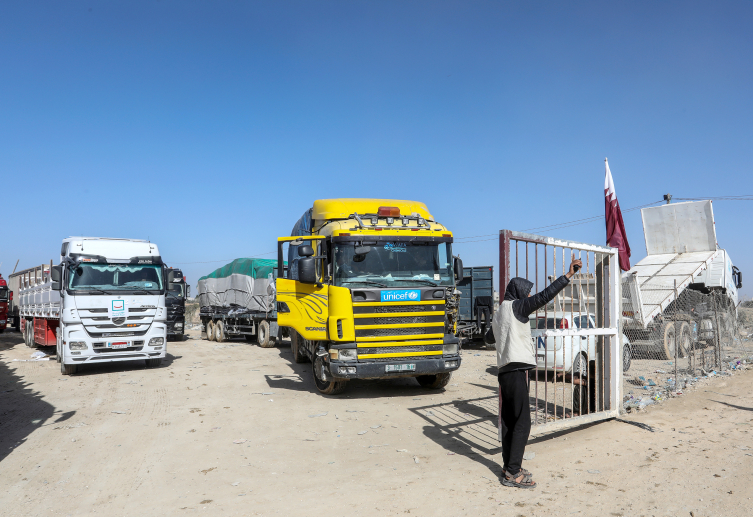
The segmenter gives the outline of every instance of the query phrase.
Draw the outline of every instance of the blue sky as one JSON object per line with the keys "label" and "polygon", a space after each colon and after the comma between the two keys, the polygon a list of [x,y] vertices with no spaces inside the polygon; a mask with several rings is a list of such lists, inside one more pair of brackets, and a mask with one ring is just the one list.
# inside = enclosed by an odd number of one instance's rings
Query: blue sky
{"label": "blue sky", "polygon": [[[622,209],[658,201],[666,191],[680,198],[753,193],[749,166],[753,153],[753,31],[749,30],[753,6],[750,2],[518,2],[162,2],[6,2],[0,5],[0,163],[5,209],[0,271],[7,277],[18,259],[19,269],[56,259],[62,238],[78,234],[152,239],[168,263],[183,266],[191,284],[229,259],[274,251],[276,237],[285,234],[314,199],[333,197],[385,197],[421,200],[458,237],[495,234],[502,228],[521,230],[603,214],[603,159],[608,156]],[[714,202],[719,244],[728,249],[735,263],[753,279],[750,238],[751,202]],[[466,265],[499,264],[495,240],[455,245]],[[555,236],[599,244],[605,241],[602,221],[549,232]],[[624,214],[634,262],[645,255],[639,211]],[[753,294],[751,279],[742,293]]]}

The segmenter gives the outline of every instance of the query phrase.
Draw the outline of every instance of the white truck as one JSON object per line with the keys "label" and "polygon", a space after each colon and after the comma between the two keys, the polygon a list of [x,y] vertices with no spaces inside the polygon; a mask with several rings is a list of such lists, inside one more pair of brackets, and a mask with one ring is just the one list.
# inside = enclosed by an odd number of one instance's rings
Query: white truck
{"label": "white truck", "polygon": [[729,332],[735,320],[738,292],[742,285],[742,273],[733,265],[728,253],[717,245],[714,219],[711,200],[666,205],[642,209],[642,216],[647,256],[622,275],[622,329],[629,342],[630,352],[637,351],[656,353],[663,359],[674,359],[676,341],[678,345],[678,355],[682,357],[695,346],[714,345],[724,332]]}
{"label": "white truck", "polygon": [[164,266],[156,244],[143,240],[87,237],[71,237],[63,240],[59,265],[43,265],[23,271],[13,276],[18,278],[21,327],[27,347],[56,347],[56,355],[64,375],[75,374],[79,365],[108,362],[145,360],[148,367],[159,366],[166,354],[167,314],[165,303],[166,286],[172,281],[172,272]]}

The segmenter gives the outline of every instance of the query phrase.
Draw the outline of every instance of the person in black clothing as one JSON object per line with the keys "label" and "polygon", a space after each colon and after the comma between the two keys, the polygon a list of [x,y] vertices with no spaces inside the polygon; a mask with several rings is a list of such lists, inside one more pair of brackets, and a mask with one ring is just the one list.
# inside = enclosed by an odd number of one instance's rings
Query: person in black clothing
{"label": "person in black clothing", "polygon": [[523,488],[533,488],[537,484],[532,480],[530,472],[522,468],[522,461],[531,426],[528,386],[528,371],[536,367],[535,346],[532,339],[528,316],[543,307],[568,285],[573,275],[582,265],[581,260],[573,260],[568,273],[558,278],[547,288],[531,297],[530,293],[533,283],[525,279],[517,277],[510,280],[506,288],[504,300],[496,312],[490,329],[485,336],[486,344],[496,344],[500,403],[499,420],[503,459],[502,483],[507,486],[513,486]]}

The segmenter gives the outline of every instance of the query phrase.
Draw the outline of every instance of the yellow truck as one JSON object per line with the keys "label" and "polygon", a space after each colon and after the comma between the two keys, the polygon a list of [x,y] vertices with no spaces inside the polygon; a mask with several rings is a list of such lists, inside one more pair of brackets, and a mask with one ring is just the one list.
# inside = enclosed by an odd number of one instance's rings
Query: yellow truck
{"label": "yellow truck", "polygon": [[[452,233],[432,217],[425,204],[413,201],[382,199],[327,199],[316,201],[294,226],[291,236],[278,238],[278,275],[276,286],[278,325],[288,329],[294,361],[301,362],[311,361],[315,384],[321,393],[331,395],[343,392],[349,379],[374,379],[413,377],[425,388],[439,389],[447,385],[453,371],[459,368],[461,361],[456,330],[459,300],[456,282],[462,280],[463,263],[452,255]],[[287,249],[287,277],[283,270],[285,245]]]}

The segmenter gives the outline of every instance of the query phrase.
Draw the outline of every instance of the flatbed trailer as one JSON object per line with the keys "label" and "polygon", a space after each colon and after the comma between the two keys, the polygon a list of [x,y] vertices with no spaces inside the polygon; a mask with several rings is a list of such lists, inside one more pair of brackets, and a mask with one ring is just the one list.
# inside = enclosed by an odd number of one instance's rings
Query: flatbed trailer
{"label": "flatbed trailer", "polygon": [[198,286],[200,310],[199,314],[202,326],[202,338],[214,341],[221,342],[233,337],[242,337],[249,341],[255,341],[262,347],[273,347],[277,338],[282,337],[277,322],[277,311],[275,285],[274,281],[277,276],[278,261],[273,260],[249,258],[239,258],[199,279]]}
{"label": "flatbed trailer", "polygon": [[458,325],[457,326],[457,335],[462,345],[476,338],[482,338],[489,327],[495,310],[493,280],[493,266],[473,266],[463,268],[463,280],[457,283],[457,288],[460,292]]}
{"label": "flatbed trailer", "polygon": [[277,310],[268,312],[236,310],[219,307],[201,307],[200,316],[202,327],[202,338],[219,342],[223,342],[232,337],[242,337],[249,341],[255,341],[262,347],[272,347],[277,339],[282,337],[277,322]]}

